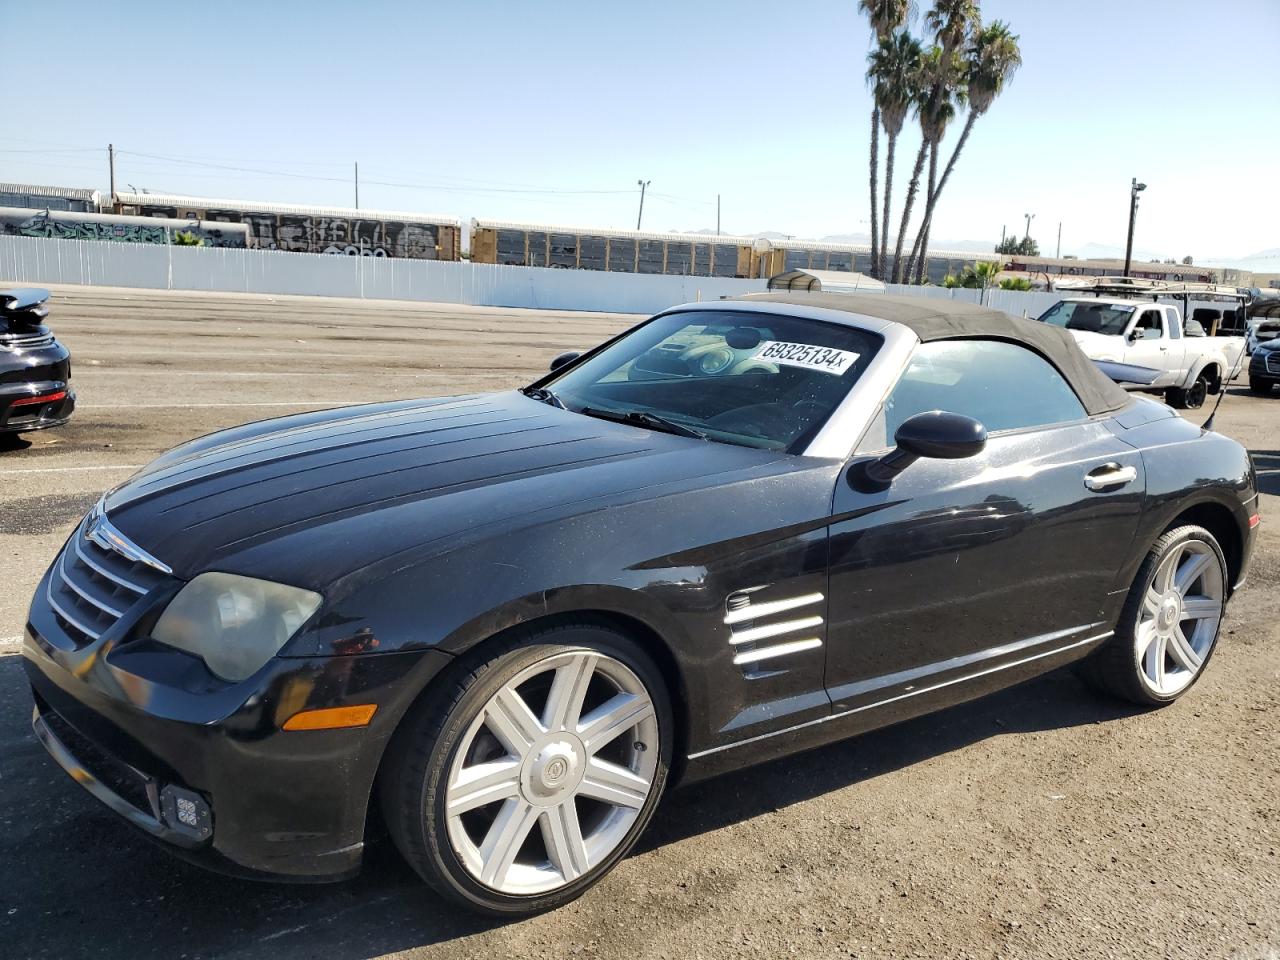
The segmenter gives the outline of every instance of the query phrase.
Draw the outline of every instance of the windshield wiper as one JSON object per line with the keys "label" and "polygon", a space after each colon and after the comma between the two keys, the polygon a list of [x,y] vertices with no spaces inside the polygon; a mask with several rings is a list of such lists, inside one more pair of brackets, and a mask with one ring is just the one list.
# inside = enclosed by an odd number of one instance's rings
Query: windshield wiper
{"label": "windshield wiper", "polygon": [[708,439],[706,434],[686,425],[659,415],[645,411],[620,411],[588,407],[583,407],[578,412],[584,415],[612,421],[640,426],[650,429],[704,441]]}
{"label": "windshield wiper", "polygon": [[526,396],[561,409],[567,409],[566,405],[555,393],[548,389],[541,387],[527,387],[520,390]]}

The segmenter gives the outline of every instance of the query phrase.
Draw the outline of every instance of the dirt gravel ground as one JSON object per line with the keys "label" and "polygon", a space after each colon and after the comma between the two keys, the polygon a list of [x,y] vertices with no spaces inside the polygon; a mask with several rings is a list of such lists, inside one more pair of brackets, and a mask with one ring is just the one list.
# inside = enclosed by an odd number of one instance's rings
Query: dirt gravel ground
{"label": "dirt gravel ground", "polygon": [[507,924],[467,917],[427,893],[384,840],[374,840],[361,878],[337,886],[276,886],[226,879],[180,863],[132,832],[55,768],[29,732],[30,701],[16,651],[28,597],[61,542],[100,492],[183,439],[241,422],[337,404],[505,388],[530,380],[555,353],[596,343],[636,318],[434,305],[63,288],[55,292],[53,323],[73,352],[80,408],[72,424],[0,454],[0,913],[0,957],[256,958],[491,957],[711,958],[726,957],[1093,957],[1280,958],[1280,531],[1280,397],[1259,399],[1232,388],[1217,427],[1253,449],[1264,491],[1263,525],[1249,585],[1232,603],[1222,642],[1205,679],[1175,706],[1150,713],[1096,698],[1064,671],[984,700],[670,795],[637,851],[583,900],[554,913]]}

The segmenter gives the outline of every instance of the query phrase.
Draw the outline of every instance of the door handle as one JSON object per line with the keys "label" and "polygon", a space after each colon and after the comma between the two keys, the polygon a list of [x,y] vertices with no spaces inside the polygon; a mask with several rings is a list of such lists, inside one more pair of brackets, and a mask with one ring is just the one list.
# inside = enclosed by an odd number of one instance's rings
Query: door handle
{"label": "door handle", "polygon": [[1084,478],[1084,484],[1089,490],[1098,491],[1123,486],[1137,479],[1137,469],[1132,466],[1122,466],[1117,463],[1108,463],[1089,472]]}

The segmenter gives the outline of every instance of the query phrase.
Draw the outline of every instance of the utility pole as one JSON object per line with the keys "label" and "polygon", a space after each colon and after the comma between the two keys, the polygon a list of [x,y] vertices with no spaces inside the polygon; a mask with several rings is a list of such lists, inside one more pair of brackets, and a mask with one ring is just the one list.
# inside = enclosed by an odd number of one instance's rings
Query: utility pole
{"label": "utility pole", "polygon": [[1002,225],[1002,234],[1000,244],[1001,252],[1005,246],[1007,231],[1007,225]]}
{"label": "utility pole", "polygon": [[1136,178],[1132,178],[1131,185],[1131,198],[1125,261],[1123,276],[1128,277],[1130,273],[1136,213],[1138,202],[1138,194],[1146,189],[1147,185],[1143,183],[1139,183]]}
{"label": "utility pole", "polygon": [[1057,246],[1055,255],[1055,259],[1060,259],[1061,255],[1061,244],[1062,222],[1060,221],[1059,223],[1057,239]]}
{"label": "utility pole", "polygon": [[110,192],[113,203],[116,195],[115,166],[114,147],[112,143],[108,145],[109,167]]}
{"label": "utility pole", "polygon": [[359,209],[359,185],[358,162],[357,160],[354,164],[354,193],[355,209]]}
{"label": "utility pole", "polygon": [[717,237],[721,235],[721,199],[720,194],[717,194],[717,199],[716,203],[717,209],[716,232]]}
{"label": "utility pole", "polygon": [[637,221],[637,231],[641,230],[645,192],[652,180],[638,180],[637,183],[640,188],[640,194],[639,211]]}

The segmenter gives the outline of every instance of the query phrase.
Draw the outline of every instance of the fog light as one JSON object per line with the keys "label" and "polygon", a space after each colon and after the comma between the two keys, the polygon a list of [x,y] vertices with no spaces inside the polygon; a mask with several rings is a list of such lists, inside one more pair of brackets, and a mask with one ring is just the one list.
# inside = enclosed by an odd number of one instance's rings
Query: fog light
{"label": "fog light", "polygon": [[161,809],[163,818],[167,826],[176,831],[199,840],[208,839],[212,833],[211,813],[208,804],[196,793],[170,785],[165,787],[161,793]]}

